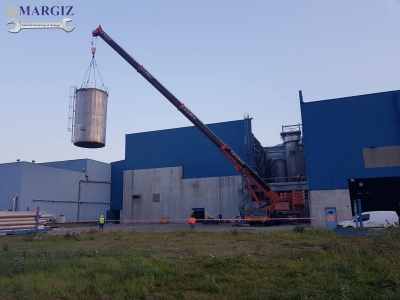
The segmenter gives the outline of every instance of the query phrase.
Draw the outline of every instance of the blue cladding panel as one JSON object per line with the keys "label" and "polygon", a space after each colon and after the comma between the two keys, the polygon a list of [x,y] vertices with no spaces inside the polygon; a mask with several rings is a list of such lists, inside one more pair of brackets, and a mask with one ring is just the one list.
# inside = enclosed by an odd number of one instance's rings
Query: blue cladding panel
{"label": "blue cladding panel", "polygon": [[[15,197],[21,197],[22,176],[24,163],[21,162],[17,163],[0,164],[0,209],[7,209],[7,210],[12,208],[12,199]],[[20,203],[17,203],[17,210],[19,209]]]}
{"label": "blue cladding panel", "polygon": [[111,190],[111,210],[122,210],[123,206],[123,179],[125,167],[125,160],[121,160],[123,161],[119,161],[113,162],[111,164],[111,179],[112,183]]}
{"label": "blue cladding panel", "polygon": [[[183,166],[183,178],[197,178],[227,176],[234,176],[239,174],[233,165],[205,135],[200,130],[193,126],[189,127],[158,131],[126,135],[126,145],[125,158],[127,170]],[[251,154],[246,158],[244,154],[244,120],[234,121],[207,125],[221,140],[231,146],[248,164],[253,158]],[[251,162],[250,166],[254,167]]]}
{"label": "blue cladding panel", "polygon": [[[17,210],[35,209],[38,205],[41,211],[52,214],[57,220],[60,214],[64,214],[67,220],[77,220],[77,205],[79,190],[79,182],[85,179],[85,173],[45,166],[38,164],[23,162],[18,163],[4,164],[0,164],[0,209],[11,209],[12,203],[12,199],[17,196],[18,198]],[[88,181],[81,184],[80,200],[84,202],[80,208],[80,219],[97,219],[101,213],[105,215],[110,206],[110,184],[99,184]],[[86,202],[101,202],[107,204],[91,204]],[[73,201],[75,203],[57,202],[61,201]],[[38,200],[47,200],[45,201],[33,201],[33,199]]]}
{"label": "blue cladding panel", "polygon": [[87,162],[87,172],[89,176],[89,180],[108,181],[112,180],[111,179],[111,165],[109,164],[93,160],[88,159]]}
{"label": "blue cladding panel", "polygon": [[57,168],[61,169],[82,172],[84,168],[86,173],[89,175],[89,180],[107,181],[111,181],[111,167],[109,164],[89,159],[77,159],[79,160],[58,161],[54,162],[50,162],[38,164],[39,165]]}
{"label": "blue cladding panel", "polygon": [[33,201],[32,199],[60,201],[77,201],[78,199],[79,181],[85,179],[84,173],[43,166],[38,164],[25,163],[23,171],[23,179],[20,198],[21,210],[26,210],[27,208],[34,209],[39,206],[41,211],[52,214],[57,220],[60,214],[65,215],[66,220],[77,220],[77,203],[68,203]]}
{"label": "blue cladding panel", "polygon": [[74,160],[60,161],[43,163],[39,164],[41,165],[58,168],[68,170],[80,172],[82,172],[82,168],[83,169],[87,170],[87,159],[77,159],[79,160]]}
{"label": "blue cladding panel", "polygon": [[400,176],[400,167],[364,168],[363,148],[391,146],[400,145],[400,116],[398,102],[399,91],[386,92],[314,102],[301,103],[301,108],[304,140],[309,186],[311,190],[348,189],[347,180],[353,178],[366,178]]}

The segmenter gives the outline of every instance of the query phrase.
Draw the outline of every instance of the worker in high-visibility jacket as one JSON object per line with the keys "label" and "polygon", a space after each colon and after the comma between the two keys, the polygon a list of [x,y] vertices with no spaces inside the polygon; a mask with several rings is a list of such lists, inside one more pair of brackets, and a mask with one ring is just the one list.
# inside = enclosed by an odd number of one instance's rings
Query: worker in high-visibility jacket
{"label": "worker in high-visibility jacket", "polygon": [[100,230],[104,231],[102,230],[104,230],[105,218],[104,219],[103,215],[101,215],[99,220],[99,224]]}
{"label": "worker in high-visibility jacket", "polygon": [[195,219],[193,214],[192,214],[190,219],[189,220],[190,229],[193,230],[194,230],[194,224],[196,223],[196,219]]}

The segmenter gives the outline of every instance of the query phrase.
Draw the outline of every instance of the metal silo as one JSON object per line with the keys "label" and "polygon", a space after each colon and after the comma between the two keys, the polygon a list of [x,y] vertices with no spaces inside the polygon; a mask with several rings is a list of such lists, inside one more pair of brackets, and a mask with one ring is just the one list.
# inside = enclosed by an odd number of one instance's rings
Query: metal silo
{"label": "metal silo", "polygon": [[306,174],[307,176],[306,169],[306,165],[305,158],[304,147],[301,143],[299,146],[298,155],[298,169],[300,176],[302,176],[303,179],[306,180]]}
{"label": "metal silo", "polygon": [[301,130],[300,125],[294,125],[282,126],[282,130],[281,135],[286,152],[287,172],[288,178],[289,176],[289,181],[297,181],[297,175],[301,175],[298,167],[299,165],[298,160],[299,162],[299,142],[301,138]]}
{"label": "metal silo", "polygon": [[272,151],[268,153],[267,152],[268,170],[268,178],[273,179],[275,180],[271,182],[286,182],[287,180],[287,167],[285,153],[283,149],[283,151],[275,150],[277,151]]}
{"label": "metal silo", "polygon": [[74,114],[73,137],[73,142],[75,146],[85,148],[101,148],[105,146],[106,138],[107,105],[108,97],[108,92],[98,88],[85,87],[76,90],[75,95]]}

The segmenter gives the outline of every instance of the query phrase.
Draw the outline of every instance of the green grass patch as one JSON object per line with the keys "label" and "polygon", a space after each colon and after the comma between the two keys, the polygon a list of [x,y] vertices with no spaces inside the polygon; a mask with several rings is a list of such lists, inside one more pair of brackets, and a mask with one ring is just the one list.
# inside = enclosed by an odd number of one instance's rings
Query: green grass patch
{"label": "green grass patch", "polygon": [[400,257],[400,230],[387,230],[388,234],[376,236],[340,236],[329,230],[307,230],[297,229],[291,232],[258,233],[235,230],[219,233],[189,231],[181,230],[169,233],[127,232],[106,233],[95,231],[80,234],[72,233],[57,236],[37,234],[22,236],[8,236],[0,238],[0,299],[214,299],[400,299]]}

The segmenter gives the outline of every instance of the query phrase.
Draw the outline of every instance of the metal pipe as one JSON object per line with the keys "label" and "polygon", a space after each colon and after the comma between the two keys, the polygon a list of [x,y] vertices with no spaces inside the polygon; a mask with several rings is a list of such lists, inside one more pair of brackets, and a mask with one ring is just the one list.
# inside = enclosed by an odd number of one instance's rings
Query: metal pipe
{"label": "metal pipe", "polygon": [[363,230],[363,226],[362,213],[361,203],[361,199],[357,199],[358,205],[358,210],[359,220],[360,226],[360,230]]}
{"label": "metal pipe", "polygon": [[32,224],[36,223],[36,220],[28,220],[26,221],[8,221],[4,222],[2,221],[0,222],[0,226],[8,225],[17,224]]}
{"label": "metal pipe", "polygon": [[34,229],[37,227],[34,225],[17,225],[13,226],[0,226],[0,230],[5,230],[22,229]]}
{"label": "metal pipe", "polygon": [[0,218],[0,223],[7,222],[21,222],[32,221],[36,220],[32,217],[30,218]]}
{"label": "metal pipe", "polygon": [[[54,200],[36,199],[32,199],[32,201],[49,202],[67,203],[78,203],[78,201],[66,200]],[[96,202],[84,201],[80,201],[80,203],[84,203],[103,204],[111,204],[111,202]],[[50,218],[54,216],[52,215],[43,215],[42,218],[45,216],[46,218]]]}
{"label": "metal pipe", "polygon": [[35,226],[36,232],[38,230],[39,222],[39,207],[37,207],[36,216],[36,222]]}
{"label": "metal pipe", "polygon": [[37,225],[35,224],[0,224],[0,228],[5,229],[5,228],[20,227],[20,228],[23,227],[34,227]]}
{"label": "metal pipe", "polygon": [[17,211],[17,203],[18,197],[14,197],[16,198],[13,198],[12,209],[12,211]]}
{"label": "metal pipe", "polygon": [[37,215],[35,213],[23,214],[24,213],[11,214],[13,213],[8,214],[4,214],[0,213],[0,219],[5,218],[33,218]]}
{"label": "metal pipe", "polygon": [[53,218],[53,214],[41,214],[41,218],[45,218],[43,219],[48,218]]}
{"label": "metal pipe", "polygon": [[355,217],[355,221],[356,229],[358,229],[358,215],[357,210],[358,212],[357,205],[357,201],[355,200],[353,200],[353,209],[354,213],[353,211]]}

